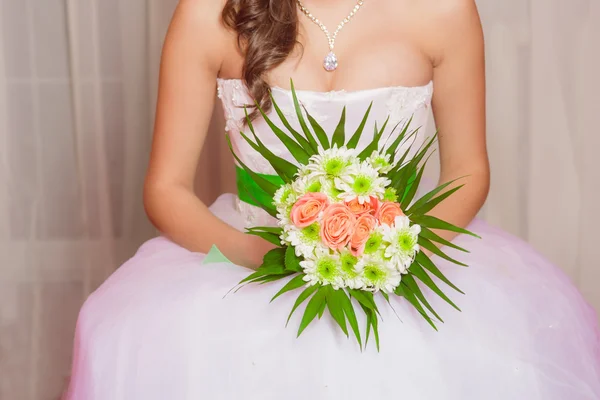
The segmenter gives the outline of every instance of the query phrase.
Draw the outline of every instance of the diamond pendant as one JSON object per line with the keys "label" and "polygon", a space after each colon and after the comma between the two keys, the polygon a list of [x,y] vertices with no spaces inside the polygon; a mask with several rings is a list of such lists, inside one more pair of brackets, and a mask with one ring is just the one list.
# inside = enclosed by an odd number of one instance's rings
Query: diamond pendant
{"label": "diamond pendant", "polygon": [[323,63],[324,69],[330,72],[335,70],[338,66],[338,61],[336,55],[331,50],[325,58]]}

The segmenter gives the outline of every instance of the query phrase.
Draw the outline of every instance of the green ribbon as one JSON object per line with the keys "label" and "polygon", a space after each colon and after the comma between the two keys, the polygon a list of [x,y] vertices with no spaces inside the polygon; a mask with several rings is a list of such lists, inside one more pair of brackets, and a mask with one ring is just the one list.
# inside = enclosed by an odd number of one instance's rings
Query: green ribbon
{"label": "green ribbon", "polygon": [[[249,204],[260,207],[263,204],[271,204],[274,200],[263,190],[260,187],[244,169],[236,165],[236,181],[239,199]],[[277,175],[262,174],[258,173],[256,174],[270,182],[279,186],[284,184],[284,181]]]}

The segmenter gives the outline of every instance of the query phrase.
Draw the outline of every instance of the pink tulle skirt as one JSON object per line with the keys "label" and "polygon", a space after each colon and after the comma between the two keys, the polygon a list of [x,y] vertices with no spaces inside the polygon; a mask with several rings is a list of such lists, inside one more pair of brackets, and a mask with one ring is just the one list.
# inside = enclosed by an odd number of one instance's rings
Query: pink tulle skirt
{"label": "pink tulle skirt", "polygon": [[[469,269],[434,259],[449,279],[466,293],[446,292],[463,311],[456,311],[433,295],[428,296],[444,321],[435,332],[410,306],[398,299],[392,299],[393,309],[386,304],[379,304],[383,320],[379,325],[381,344],[380,353],[372,342],[362,353],[355,340],[346,338],[333,324],[328,315],[310,325],[299,339],[295,335],[302,313],[297,312],[286,329],[285,322],[298,293],[289,293],[270,304],[270,299],[285,282],[248,286],[234,294],[224,295],[251,271],[245,268],[225,263],[203,264],[204,255],[187,251],[161,236],[147,242],[90,297],[81,311],[77,327],[73,372],[67,400],[209,400],[260,399],[295,400],[393,398],[436,400],[567,400],[600,399],[600,349],[596,315],[563,272],[516,238],[477,219],[469,228],[484,239],[460,236],[454,242],[470,250],[469,255],[448,250],[449,254],[470,265]],[[214,213],[234,226],[241,227],[244,220],[234,207],[235,196],[223,194],[211,208]]]}

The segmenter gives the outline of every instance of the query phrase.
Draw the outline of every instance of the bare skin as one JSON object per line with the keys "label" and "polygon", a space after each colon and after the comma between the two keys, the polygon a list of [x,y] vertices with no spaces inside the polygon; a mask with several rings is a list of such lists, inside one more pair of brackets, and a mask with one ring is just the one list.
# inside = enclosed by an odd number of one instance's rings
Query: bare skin
{"label": "bare skin", "polygon": [[[327,53],[327,41],[319,28],[301,14],[300,40],[304,52],[298,50],[285,62],[270,73],[269,83],[285,88],[292,77],[297,88],[317,91],[356,90],[390,86],[419,86],[434,80],[433,110],[440,137],[441,183],[465,176],[465,187],[433,210],[431,214],[460,226],[467,226],[484,203],[489,188],[489,167],[485,144],[485,97],[483,39],[478,14],[473,0],[380,0],[366,3],[338,36],[335,47],[341,66],[333,73],[326,73],[321,66],[323,55]],[[223,2],[204,0],[181,0],[168,33],[163,53],[154,140],[144,197],[147,214],[158,229],[177,243],[189,250],[206,253],[214,243],[236,264],[256,268],[271,244],[238,231],[216,218],[194,194],[193,181],[214,104],[217,77],[240,78],[243,60],[235,34],[226,30],[219,20]],[[354,5],[354,0],[307,0],[303,3],[329,27],[335,27]],[[446,239],[453,239],[453,234],[440,232]]]}

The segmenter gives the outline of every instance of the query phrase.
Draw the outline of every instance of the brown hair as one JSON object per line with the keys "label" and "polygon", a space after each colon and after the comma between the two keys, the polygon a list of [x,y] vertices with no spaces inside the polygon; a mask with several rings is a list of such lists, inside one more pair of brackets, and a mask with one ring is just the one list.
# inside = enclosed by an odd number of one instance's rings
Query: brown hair
{"label": "brown hair", "polygon": [[[251,95],[260,105],[263,110],[268,111],[272,105],[269,94],[270,88],[265,79],[266,73],[282,63],[294,49],[297,42],[298,26],[298,16],[296,8],[296,0],[227,0],[222,13],[222,19],[225,25],[236,32],[238,37],[238,43],[245,56],[242,73],[242,77]],[[255,108],[250,117],[255,118],[259,113]]]}

